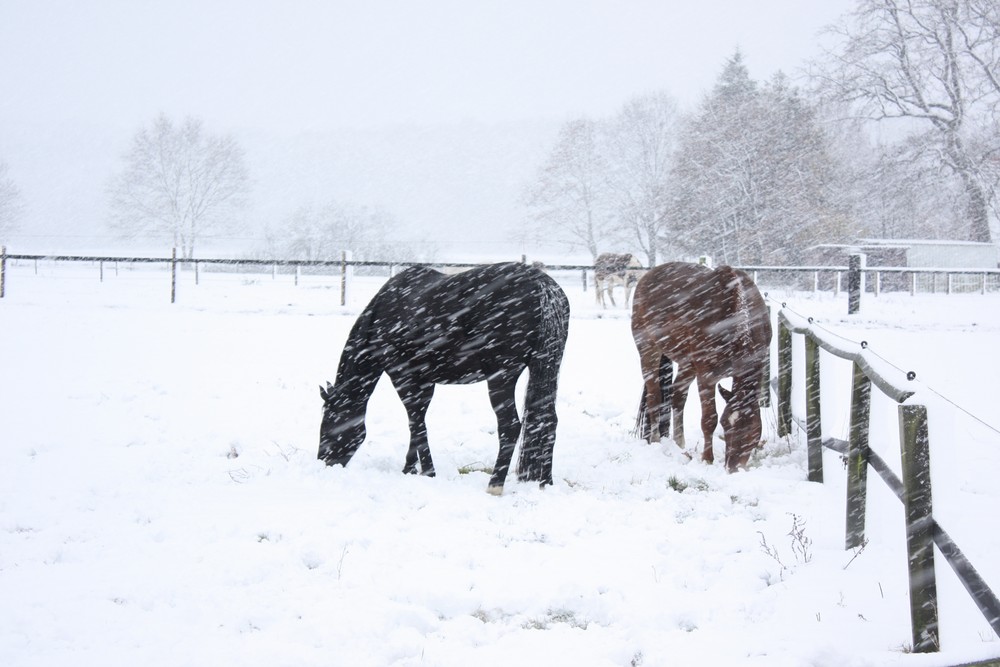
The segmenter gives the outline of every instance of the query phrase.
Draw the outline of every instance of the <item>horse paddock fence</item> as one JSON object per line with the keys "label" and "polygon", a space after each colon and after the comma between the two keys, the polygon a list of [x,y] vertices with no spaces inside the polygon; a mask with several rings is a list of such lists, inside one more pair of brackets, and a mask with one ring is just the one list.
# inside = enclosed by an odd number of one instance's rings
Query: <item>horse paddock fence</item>
{"label": "horse paddock fence", "polygon": [[[324,260],[234,258],[179,258],[175,248],[169,257],[18,254],[8,252],[6,247],[0,245],[0,299],[5,296],[9,281],[8,264],[30,263],[37,275],[39,263],[92,264],[99,280],[103,282],[108,271],[118,275],[121,267],[149,266],[168,270],[171,304],[178,300],[178,278],[181,270],[188,269],[193,273],[195,286],[199,285],[204,272],[251,272],[270,274],[275,280],[280,275],[292,275],[296,286],[306,273],[339,278],[341,305],[346,305],[348,285],[354,273],[392,276],[396,272],[410,266],[424,266],[451,271],[465,270],[483,264],[456,262],[416,262],[352,260],[342,251],[340,259]],[[773,287],[816,292],[831,292],[835,297],[846,291],[849,296],[848,313],[858,312],[863,296],[870,294],[876,297],[882,292],[937,293],[1000,293],[1000,269],[866,267],[853,264],[845,266],[737,266],[751,274],[755,283]],[[545,264],[534,262],[548,272],[578,273],[583,291],[591,285],[595,267],[587,264]],[[526,263],[527,259],[523,254],[519,260]]]}
{"label": "horse paddock fence", "polygon": [[[909,401],[915,392],[906,385],[916,378],[911,372],[903,381],[891,379],[881,372],[863,343],[849,346],[831,341],[811,322],[789,313],[783,305],[777,316],[777,374],[773,381],[776,397],[777,431],[780,438],[791,434],[794,421],[806,434],[808,480],[823,483],[823,447],[828,448],[846,457],[846,550],[864,547],[869,468],[875,472],[902,503],[904,508],[912,645],[915,652],[939,651],[938,600],[934,562],[936,546],[995,633],[1000,637],[1000,600],[934,516],[932,500],[930,450],[926,407]],[[820,350],[853,364],[850,410],[849,440],[823,438],[821,400]],[[897,476],[886,461],[873,450],[869,443],[872,391],[873,387],[897,404],[901,476]],[[803,382],[806,414],[804,420],[795,417],[792,410],[793,358],[793,334],[803,336],[805,366],[798,371]]]}

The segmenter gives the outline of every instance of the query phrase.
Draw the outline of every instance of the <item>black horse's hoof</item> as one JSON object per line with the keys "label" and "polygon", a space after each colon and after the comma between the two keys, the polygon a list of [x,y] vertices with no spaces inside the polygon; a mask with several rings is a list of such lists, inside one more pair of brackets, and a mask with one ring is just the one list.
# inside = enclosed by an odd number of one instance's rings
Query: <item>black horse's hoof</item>
{"label": "black horse's hoof", "polygon": [[321,460],[329,467],[339,465],[345,468],[347,464],[347,460],[343,459],[326,458],[321,456],[322,457],[317,457]]}

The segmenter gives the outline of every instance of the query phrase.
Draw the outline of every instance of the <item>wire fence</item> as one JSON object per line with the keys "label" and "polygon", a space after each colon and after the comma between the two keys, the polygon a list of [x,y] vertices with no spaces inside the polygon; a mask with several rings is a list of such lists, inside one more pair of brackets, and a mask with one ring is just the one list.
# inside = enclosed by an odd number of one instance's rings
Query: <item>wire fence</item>
{"label": "wire fence", "polygon": [[[347,282],[355,275],[391,276],[409,266],[424,266],[450,271],[462,270],[479,266],[485,262],[418,262],[351,260],[345,251],[340,259],[314,260],[271,258],[178,258],[175,248],[170,256],[155,257],[96,255],[54,255],[9,253],[5,247],[0,247],[0,298],[4,298],[8,285],[8,263],[17,266],[27,263],[38,273],[39,265],[46,263],[92,264],[99,280],[104,280],[107,272],[119,273],[123,267],[127,270],[136,266],[167,268],[170,278],[172,303],[176,301],[178,270],[192,270],[196,286],[205,272],[239,273],[244,272],[269,273],[273,276],[291,275],[297,285],[302,275],[339,276],[343,306],[347,291]],[[882,292],[936,293],[1000,293],[1000,269],[827,266],[741,266],[757,283],[779,288],[838,294],[854,289],[877,296]],[[592,283],[595,267],[589,264],[531,262],[549,272],[577,272],[584,291]],[[527,264],[528,258],[523,255],[516,260]]]}
{"label": "wire fence", "polygon": [[[929,432],[926,406],[908,401],[915,394],[911,384],[916,374],[893,367],[898,380],[880,372],[871,361],[877,355],[863,343],[855,343],[834,335],[781,304],[778,314],[778,368],[774,383],[777,406],[779,436],[791,435],[793,420],[806,433],[809,481],[824,482],[822,448],[828,448],[843,454],[848,475],[846,506],[846,549],[862,549],[866,543],[866,508],[869,485],[868,469],[875,471],[904,507],[911,624],[913,647],[916,652],[932,652],[940,649],[938,596],[934,560],[936,546],[994,632],[1000,637],[1000,600],[942,525],[933,511]],[[824,397],[820,358],[820,349],[853,364],[850,433],[848,441],[823,437],[821,401]],[[885,459],[876,452],[869,441],[873,387],[898,404],[901,475],[897,476]],[[795,373],[792,334],[802,335],[804,344],[804,360],[798,374],[804,379],[805,420],[793,416],[791,396]]]}

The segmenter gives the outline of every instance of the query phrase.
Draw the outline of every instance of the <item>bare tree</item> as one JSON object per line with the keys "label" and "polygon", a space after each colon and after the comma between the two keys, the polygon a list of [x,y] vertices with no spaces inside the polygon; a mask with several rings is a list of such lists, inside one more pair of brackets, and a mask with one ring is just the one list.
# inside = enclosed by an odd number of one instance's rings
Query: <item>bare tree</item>
{"label": "bare tree", "polygon": [[8,176],[8,165],[0,160],[0,242],[5,241],[9,235],[18,228],[19,219],[23,211],[23,201],[20,191],[12,178]]}
{"label": "bare tree", "polygon": [[601,145],[602,137],[599,124],[589,119],[579,119],[565,123],[549,156],[530,185],[525,188],[524,199],[534,231],[543,235],[553,236],[571,248],[586,249],[594,259],[607,246],[615,244],[615,231],[610,223],[611,216],[609,192],[607,186],[608,168]]}
{"label": "bare tree", "polygon": [[162,113],[149,128],[141,128],[134,137],[131,148],[124,157],[125,168],[115,176],[109,188],[112,227],[126,238],[146,233],[169,235],[185,257],[191,258],[198,239],[233,222],[235,213],[243,206],[249,180],[242,150],[233,137],[204,134],[201,120],[188,117],[178,126]]}
{"label": "bare tree", "polygon": [[393,262],[419,259],[433,253],[433,247],[425,243],[409,241],[400,237],[400,225],[392,214],[382,209],[337,202],[331,202],[319,208],[305,206],[296,210],[277,234],[269,234],[271,242],[270,252],[283,257],[308,260],[338,260],[343,251],[350,251],[355,260]]}
{"label": "bare tree", "polygon": [[910,147],[920,146],[961,183],[969,240],[990,242],[990,213],[996,211],[997,185],[996,165],[1000,149],[1000,7],[995,0],[858,0],[857,8],[845,21],[829,30],[840,40],[839,49],[830,52],[816,73],[833,97],[852,104],[864,117],[877,121],[897,121],[908,133],[921,135]]}
{"label": "bare tree", "polygon": [[623,230],[646,255],[648,266],[655,266],[663,256],[672,236],[668,231],[670,201],[668,183],[668,177],[677,141],[678,112],[675,101],[666,93],[661,92],[636,97],[629,101],[611,123],[609,131],[609,182],[614,202],[614,209],[617,221]]}

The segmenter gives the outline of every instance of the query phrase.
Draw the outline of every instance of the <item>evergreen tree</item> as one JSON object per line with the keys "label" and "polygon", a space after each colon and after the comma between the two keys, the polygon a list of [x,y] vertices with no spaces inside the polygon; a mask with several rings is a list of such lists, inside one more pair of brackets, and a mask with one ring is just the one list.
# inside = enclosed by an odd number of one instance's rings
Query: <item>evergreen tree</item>
{"label": "evergreen tree", "polygon": [[738,50],[727,62],[713,88],[687,123],[672,175],[673,215],[687,231],[681,239],[690,254],[709,254],[719,262],[741,265],[801,263],[810,244],[843,239],[843,219],[831,202],[830,190],[835,168],[814,111],[781,73],[763,87],[753,80]]}

